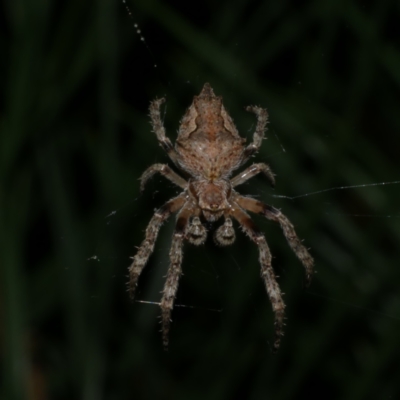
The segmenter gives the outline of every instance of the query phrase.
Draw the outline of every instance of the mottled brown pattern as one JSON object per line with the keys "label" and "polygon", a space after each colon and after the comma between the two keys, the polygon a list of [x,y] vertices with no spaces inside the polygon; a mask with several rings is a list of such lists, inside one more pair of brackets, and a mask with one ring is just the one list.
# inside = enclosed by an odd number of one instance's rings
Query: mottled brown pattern
{"label": "mottled brown pattern", "polygon": [[222,98],[215,95],[211,87],[207,83],[199,96],[195,96],[193,103],[188,110],[183,118],[176,143],[176,150],[178,154],[177,161],[179,166],[190,173],[194,177],[198,179],[204,179],[208,181],[215,181],[221,179],[226,179],[234,169],[238,168],[242,159],[244,139],[240,137],[232,120],[227,113],[222,103]]}
{"label": "mottled brown pattern", "polygon": [[245,139],[241,138],[231,118],[223,106],[221,97],[215,95],[210,85],[206,82],[199,96],[195,96],[192,104],[182,118],[177,139],[174,147],[166,134],[162,123],[160,108],[165,99],[157,99],[150,104],[150,117],[154,131],[160,144],[165,150],[177,168],[183,170],[190,178],[185,180],[165,164],[153,164],[141,176],[141,191],[152,176],[158,172],[184,190],[181,194],[156,211],[147,228],[145,238],[138,250],[129,269],[129,292],[133,299],[139,277],[151,254],[161,225],[173,213],[179,212],[170,253],[170,263],[161,303],[163,343],[167,349],[171,314],[181,274],[182,252],[184,239],[195,245],[204,244],[207,234],[204,221],[214,222],[223,217],[225,222],[215,231],[214,239],[217,244],[223,246],[232,244],[236,238],[231,217],[239,222],[243,230],[258,247],[261,273],[275,316],[275,337],[273,349],[278,349],[283,331],[284,311],[285,305],[271,265],[271,255],[265,238],[245,210],[263,215],[267,218],[279,223],[290,246],[305,267],[308,285],[311,280],[314,261],[295,233],[293,225],[281,212],[273,207],[248,197],[242,196],[233,189],[261,172],[275,185],[274,175],[267,164],[259,163],[251,165],[231,179],[232,172],[241,166],[258,151],[262,143],[268,120],[267,110],[251,105],[245,109],[257,116],[257,123],[252,142],[245,147]]}

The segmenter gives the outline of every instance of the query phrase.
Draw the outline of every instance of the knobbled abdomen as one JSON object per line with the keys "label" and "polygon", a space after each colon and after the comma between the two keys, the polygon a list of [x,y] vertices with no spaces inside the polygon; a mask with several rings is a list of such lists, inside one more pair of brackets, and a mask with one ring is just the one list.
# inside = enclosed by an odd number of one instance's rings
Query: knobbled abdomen
{"label": "knobbled abdomen", "polygon": [[227,177],[231,171],[239,167],[242,159],[243,149],[241,141],[226,140],[222,141],[209,141],[200,140],[183,144],[177,143],[176,149],[178,154],[178,161],[182,168],[186,170],[192,175],[196,177],[203,177],[211,180],[218,179],[222,177]]}

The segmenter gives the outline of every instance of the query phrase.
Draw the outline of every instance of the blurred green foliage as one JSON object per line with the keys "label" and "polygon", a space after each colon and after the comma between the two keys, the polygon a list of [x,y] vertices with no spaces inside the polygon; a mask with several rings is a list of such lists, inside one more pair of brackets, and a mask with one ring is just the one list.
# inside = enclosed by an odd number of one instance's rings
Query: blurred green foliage
{"label": "blurred green foliage", "polygon": [[[381,184],[399,181],[400,79],[400,38],[397,32],[400,3],[393,0],[346,1],[342,0],[200,2],[181,4],[170,0],[129,0],[130,17],[122,1],[84,1],[14,0],[1,5],[0,190],[0,277],[1,399],[280,399],[391,399],[400,398],[399,373],[400,297],[399,292],[400,184]],[[205,82],[210,82],[229,110],[243,136],[251,137],[255,119],[242,108],[250,103],[268,107],[270,119],[268,138],[256,159],[268,162],[278,177],[275,191],[260,177],[240,189],[284,210],[316,259],[317,273],[310,290],[303,290],[303,271],[277,226],[256,217],[269,242],[287,305],[287,331],[278,355],[269,352],[273,328],[272,310],[259,275],[256,247],[239,232],[235,246],[220,250],[209,240],[203,248],[185,247],[184,272],[173,316],[169,352],[162,351],[157,305],[128,301],[125,285],[127,268],[155,208],[174,195],[178,190],[158,176],[149,184],[147,192],[139,196],[138,177],[153,162],[169,162],[152,133],[146,113],[150,99],[167,95],[165,122],[169,136],[174,140],[181,115]],[[154,254],[139,283],[139,299],[158,303],[168,263],[168,254],[174,220],[162,229]]]}

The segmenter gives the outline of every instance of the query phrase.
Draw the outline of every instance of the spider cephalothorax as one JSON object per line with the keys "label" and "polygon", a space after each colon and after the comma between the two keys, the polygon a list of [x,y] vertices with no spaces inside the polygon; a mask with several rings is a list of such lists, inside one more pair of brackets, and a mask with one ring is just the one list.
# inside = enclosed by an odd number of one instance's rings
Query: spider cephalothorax
{"label": "spider cephalothorax", "polygon": [[236,238],[231,218],[238,221],[244,231],[259,248],[259,259],[261,266],[261,274],[275,314],[275,333],[274,350],[278,349],[283,331],[284,310],[285,306],[271,264],[271,256],[267,242],[246,211],[263,215],[267,218],[279,223],[290,246],[305,267],[307,284],[311,281],[314,260],[298,238],[290,221],[277,209],[252,198],[241,195],[233,189],[262,171],[274,185],[274,177],[268,165],[263,163],[253,164],[232,178],[231,173],[248,161],[260,148],[268,120],[267,110],[251,105],[245,109],[255,114],[258,119],[252,142],[245,147],[245,139],[240,136],[232,120],[223,106],[221,97],[215,95],[210,85],[206,82],[199,96],[195,96],[193,102],[182,119],[175,145],[166,137],[160,114],[160,108],[165,99],[157,99],[150,104],[150,115],[153,129],[161,146],[165,149],[177,168],[183,170],[190,178],[186,181],[165,164],[154,164],[145,171],[141,178],[141,191],[147,181],[156,173],[160,173],[175,184],[183,189],[182,193],[169,201],[156,211],[147,228],[145,238],[138,250],[129,269],[129,291],[133,299],[139,277],[151,254],[161,225],[173,212],[178,214],[170,252],[170,264],[161,302],[163,344],[167,348],[171,314],[181,273],[182,251],[184,239],[195,245],[203,244],[208,233],[201,220],[212,222],[224,217],[224,222],[215,232],[214,239],[217,244],[223,246],[232,244]]}

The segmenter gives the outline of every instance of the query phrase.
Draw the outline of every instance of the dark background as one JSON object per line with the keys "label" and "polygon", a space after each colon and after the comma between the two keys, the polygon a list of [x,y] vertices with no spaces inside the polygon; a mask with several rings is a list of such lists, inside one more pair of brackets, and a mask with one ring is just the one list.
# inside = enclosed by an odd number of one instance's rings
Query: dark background
{"label": "dark background", "polygon": [[[6,1],[1,8],[0,119],[0,236],[0,277],[1,399],[281,399],[400,399],[399,373],[400,301],[399,289],[400,183],[382,184],[399,181],[400,79],[399,23],[400,3],[394,0],[356,1],[341,0],[289,1],[212,1],[179,3],[156,0],[129,0],[130,17],[121,0],[20,1]],[[257,248],[237,229],[237,240],[233,247],[220,249],[210,240],[200,248],[186,245],[180,287],[173,315],[169,352],[162,351],[158,305],[129,301],[125,286],[128,266],[155,208],[179,192],[159,175],[150,182],[144,195],[138,194],[140,173],[154,162],[170,162],[157,142],[149,124],[148,103],[156,97],[167,96],[165,119],[168,135],[174,140],[182,114],[206,81],[210,82],[229,110],[243,136],[251,138],[255,120],[243,107],[252,103],[269,109],[270,121],[268,136],[255,160],[269,162],[278,182],[274,191],[263,178],[256,178],[239,189],[283,210],[315,258],[317,273],[309,290],[304,288],[304,270],[285,241],[279,227],[259,217],[254,218],[266,234],[287,306],[287,326],[279,354],[270,354],[274,316],[259,273]],[[174,218],[162,228],[154,253],[139,282],[138,300],[159,302],[166,272]]]}

